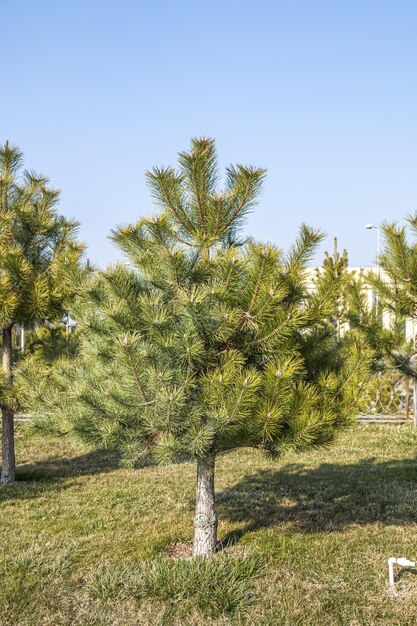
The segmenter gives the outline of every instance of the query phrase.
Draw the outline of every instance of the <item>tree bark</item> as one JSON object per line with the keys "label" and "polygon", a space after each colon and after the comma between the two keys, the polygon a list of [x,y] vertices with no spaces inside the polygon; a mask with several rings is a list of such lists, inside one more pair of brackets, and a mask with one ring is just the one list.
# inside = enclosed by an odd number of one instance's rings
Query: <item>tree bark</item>
{"label": "tree bark", "polygon": [[[15,478],[15,462],[14,439],[14,411],[9,407],[3,404],[2,409],[2,462],[1,483],[6,484],[14,482]],[[2,329],[2,364],[3,370],[10,385],[12,382],[12,327]]]}
{"label": "tree bark", "polygon": [[417,427],[417,381],[414,377],[413,382],[413,410],[414,408],[413,417],[413,422],[415,427]]}
{"label": "tree bark", "polygon": [[209,455],[198,460],[197,465],[196,513],[194,523],[194,532],[193,557],[208,556],[214,553],[217,545],[217,515],[215,509],[214,475],[215,467],[215,455]]}

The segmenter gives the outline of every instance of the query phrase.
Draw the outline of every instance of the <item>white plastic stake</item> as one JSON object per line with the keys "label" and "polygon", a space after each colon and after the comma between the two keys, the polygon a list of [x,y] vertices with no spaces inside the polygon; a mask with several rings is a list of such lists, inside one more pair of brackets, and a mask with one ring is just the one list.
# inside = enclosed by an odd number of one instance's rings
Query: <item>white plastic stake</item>
{"label": "white plastic stake", "polygon": [[398,558],[394,557],[390,557],[388,560],[389,580],[389,584],[392,589],[395,583],[395,578],[394,567],[395,563],[401,567],[416,567],[416,562],[411,561],[403,557]]}

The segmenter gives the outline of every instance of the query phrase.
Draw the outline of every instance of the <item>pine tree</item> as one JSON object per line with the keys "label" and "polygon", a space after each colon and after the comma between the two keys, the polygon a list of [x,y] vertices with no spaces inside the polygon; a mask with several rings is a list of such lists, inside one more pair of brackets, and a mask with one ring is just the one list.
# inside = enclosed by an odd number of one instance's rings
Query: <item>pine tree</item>
{"label": "pine tree", "polygon": [[36,362],[40,361],[47,365],[52,367],[56,361],[66,356],[75,356],[78,346],[78,334],[76,326],[68,328],[65,317],[53,321],[49,320],[48,323],[27,330],[24,351],[19,349],[16,360],[16,362],[20,367],[22,359],[32,358]]}
{"label": "pine tree", "polygon": [[[377,269],[366,274],[361,283],[357,284],[352,291],[354,305],[351,312],[351,324],[360,330],[374,354],[372,366],[378,375],[375,380],[380,394],[381,384],[387,380],[390,387],[401,382],[401,386],[408,396],[409,385],[412,384],[414,401],[414,425],[417,425],[417,362],[416,339],[406,338],[406,325],[408,320],[417,320],[417,245],[415,238],[417,231],[417,216],[408,216],[406,227],[394,222],[382,225],[383,247],[382,252],[379,256]],[[373,287],[376,297],[376,304],[370,309],[365,295],[364,284]]]}
{"label": "pine tree", "polygon": [[34,328],[48,320],[58,319],[63,313],[63,302],[72,293],[68,277],[74,269],[78,271],[83,248],[74,238],[78,223],[57,215],[56,208],[60,193],[48,186],[48,179],[31,171],[24,171],[21,176],[22,154],[18,148],[9,146],[7,141],[0,151],[0,324],[2,340],[2,357],[3,375],[0,387],[0,397],[2,409],[2,483],[11,483],[15,480],[14,417],[16,401],[13,386],[13,330],[16,325],[22,325],[27,328]]}
{"label": "pine tree", "polygon": [[341,254],[337,248],[337,241],[335,237],[333,253],[325,252],[325,256],[321,266],[316,268],[311,277],[310,307],[315,306],[321,323],[315,330],[314,337],[314,349],[307,352],[313,354],[318,368],[322,367],[324,363],[331,367],[332,358],[337,359],[333,366],[337,367],[337,361],[340,353],[341,339],[349,334],[349,340],[354,340],[354,336],[360,341],[361,334],[350,328],[353,302],[351,292],[359,278],[349,270],[348,254],[345,248]]}
{"label": "pine tree", "polygon": [[[273,245],[239,240],[239,229],[246,215],[256,205],[266,171],[241,165],[228,167],[224,191],[219,191],[219,175],[214,140],[204,138],[192,140],[191,150],[179,154],[179,169],[155,168],[146,175],[153,195],[160,208],[158,213],[133,225],[116,228],[111,237],[129,259],[129,266],[121,263],[91,277],[84,296],[79,299],[75,314],[80,330],[80,348],[76,359],[67,359],[41,383],[28,370],[25,374],[27,389],[49,429],[54,422],[61,432],[74,433],[94,446],[118,446],[132,463],[181,461],[188,458],[197,462],[197,483],[193,555],[208,555],[216,549],[217,539],[214,482],[216,456],[244,446],[254,447],[275,456],[287,448],[303,449],[330,442],[337,431],[347,425],[355,412],[369,356],[359,342],[339,338],[327,320],[332,308],[321,294],[309,294],[305,267],[322,235],[304,225],[294,246],[287,255]],[[324,334],[327,342],[326,350],[322,349]]]}
{"label": "pine tree", "polygon": [[340,337],[345,326],[348,321],[349,301],[349,292],[354,276],[349,272],[348,265],[348,254],[346,249],[340,254],[337,247],[337,239],[334,237],[334,248],[332,256],[326,251],[322,266],[316,270],[316,275],[314,281],[315,288],[321,301],[326,300],[331,311],[329,319],[329,323],[334,326],[338,337]]}
{"label": "pine tree", "polygon": [[[417,397],[417,355],[415,341],[406,340],[405,325],[408,319],[417,320],[417,244],[416,240],[417,230],[417,215],[406,218],[407,226],[401,226],[395,222],[381,225],[384,246],[378,260],[377,271],[368,272],[364,281],[373,288],[377,295],[377,305],[370,310],[364,296],[363,281],[352,292],[355,302],[351,313],[352,324],[361,330],[375,354],[374,367],[379,372],[394,370],[413,380],[414,397]],[[385,315],[385,324],[383,318],[383,311]]]}

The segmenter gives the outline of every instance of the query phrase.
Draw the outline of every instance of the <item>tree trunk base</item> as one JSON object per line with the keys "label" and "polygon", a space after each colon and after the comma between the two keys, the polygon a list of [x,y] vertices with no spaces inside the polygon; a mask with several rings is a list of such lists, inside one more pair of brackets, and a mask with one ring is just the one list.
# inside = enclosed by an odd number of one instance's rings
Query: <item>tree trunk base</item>
{"label": "tree trunk base", "polygon": [[[15,480],[15,459],[14,436],[14,411],[5,404],[2,408],[2,468],[0,480],[2,484],[12,484]],[[12,326],[2,329],[2,363],[3,371],[8,381],[10,387],[12,383]]]}
{"label": "tree trunk base", "polygon": [[9,485],[15,483],[15,462],[14,439],[14,415],[13,411],[7,408],[2,408],[2,468],[0,481],[2,485]]}
{"label": "tree trunk base", "polygon": [[211,455],[198,460],[197,469],[196,512],[194,522],[194,532],[193,557],[205,557],[209,556],[215,552],[217,545],[217,515],[215,509],[214,476],[215,462],[215,456]]}

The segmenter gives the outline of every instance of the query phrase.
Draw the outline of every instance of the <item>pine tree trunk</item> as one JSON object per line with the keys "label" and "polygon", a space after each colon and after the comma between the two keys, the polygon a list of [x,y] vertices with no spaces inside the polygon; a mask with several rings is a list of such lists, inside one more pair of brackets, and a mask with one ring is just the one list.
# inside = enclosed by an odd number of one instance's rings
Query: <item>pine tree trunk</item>
{"label": "pine tree trunk", "polygon": [[[14,412],[9,406],[2,406],[2,462],[1,483],[7,484],[15,481],[15,463],[14,440]],[[2,364],[3,370],[10,384],[12,379],[12,328],[10,327],[2,330]]]}
{"label": "pine tree trunk", "polygon": [[215,551],[217,544],[217,515],[215,511],[214,477],[215,463],[215,455],[210,455],[198,460],[197,465],[196,514],[194,524],[194,533],[193,556],[209,556]]}
{"label": "pine tree trunk", "polygon": [[413,378],[413,399],[414,405],[413,422],[415,427],[417,427],[417,380]]}

